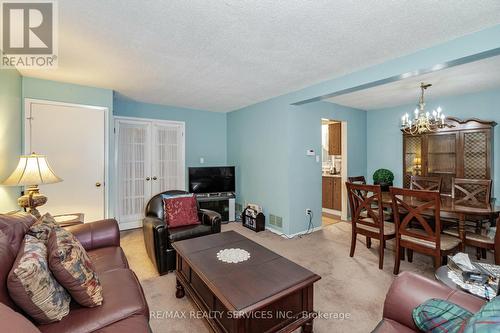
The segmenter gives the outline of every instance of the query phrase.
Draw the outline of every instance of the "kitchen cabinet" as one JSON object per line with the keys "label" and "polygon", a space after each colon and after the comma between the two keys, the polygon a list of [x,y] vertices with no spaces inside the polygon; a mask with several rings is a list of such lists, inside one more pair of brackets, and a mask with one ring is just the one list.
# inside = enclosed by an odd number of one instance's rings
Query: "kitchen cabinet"
{"label": "kitchen cabinet", "polygon": [[340,177],[337,177],[333,178],[333,209],[336,210],[340,211],[341,209],[341,179]]}
{"label": "kitchen cabinet", "polygon": [[333,177],[331,177],[323,176],[322,181],[322,207],[324,208],[333,209]]}
{"label": "kitchen cabinet", "polygon": [[341,177],[322,176],[322,207],[324,208],[341,211],[341,192],[342,186]]}
{"label": "kitchen cabinet", "polygon": [[337,123],[329,124],[328,131],[328,151],[329,155],[340,155],[342,154],[341,145],[341,123],[339,122]]}

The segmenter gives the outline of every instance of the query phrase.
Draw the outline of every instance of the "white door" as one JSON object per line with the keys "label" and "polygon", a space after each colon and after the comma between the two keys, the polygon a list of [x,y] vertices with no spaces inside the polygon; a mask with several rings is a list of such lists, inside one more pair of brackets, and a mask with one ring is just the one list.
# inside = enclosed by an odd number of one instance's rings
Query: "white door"
{"label": "white door", "polygon": [[[54,171],[63,181],[59,183],[40,186],[41,192],[48,197],[48,202],[39,209],[41,213],[48,212],[54,215],[72,213],[84,213],[86,222],[102,219],[106,216],[105,196],[106,172],[106,125],[107,109],[52,102],[27,100],[25,110],[26,117],[25,136],[25,153],[35,152],[46,155]],[[29,125],[31,117],[31,131]]]}
{"label": "white door", "polygon": [[125,229],[137,227],[137,221],[141,220],[144,214],[144,207],[151,194],[151,179],[150,172],[151,168],[150,147],[150,124],[146,122],[131,121],[123,120],[117,120],[115,126],[117,137],[117,156],[118,212],[120,228]]}
{"label": "white door", "polygon": [[152,195],[168,190],[185,190],[185,169],[183,161],[184,159],[183,134],[183,125],[174,123],[172,124],[166,123],[152,123],[152,130],[153,151],[152,158]]}
{"label": "white door", "polygon": [[144,120],[138,120],[117,117],[115,124],[117,138],[116,142],[117,162],[117,181],[118,185],[117,198],[118,219],[121,230],[140,227],[144,216],[144,209],[146,204],[153,195],[167,190],[180,189],[185,189],[185,166],[184,135],[184,123],[175,122]]}

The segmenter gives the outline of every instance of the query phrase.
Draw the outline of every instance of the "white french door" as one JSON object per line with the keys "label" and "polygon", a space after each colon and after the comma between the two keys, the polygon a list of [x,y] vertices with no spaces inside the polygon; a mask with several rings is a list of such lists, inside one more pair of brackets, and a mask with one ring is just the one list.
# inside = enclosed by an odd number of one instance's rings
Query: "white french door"
{"label": "white french door", "polygon": [[118,186],[117,201],[117,217],[122,230],[141,226],[145,205],[153,195],[168,190],[185,189],[185,156],[184,123],[176,122],[126,118],[116,118],[115,125],[117,137],[116,143],[117,161],[117,182]]}
{"label": "white french door", "polygon": [[171,189],[185,189],[184,143],[184,125],[180,123],[152,123],[152,161],[155,161],[151,164],[152,172],[152,195]]}

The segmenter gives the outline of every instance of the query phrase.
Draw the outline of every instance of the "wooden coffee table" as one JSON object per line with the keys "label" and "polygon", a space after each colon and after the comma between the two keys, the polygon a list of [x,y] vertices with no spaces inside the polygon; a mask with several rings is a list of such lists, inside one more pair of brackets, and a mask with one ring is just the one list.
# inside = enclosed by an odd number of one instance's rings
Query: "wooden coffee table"
{"label": "wooden coffee table", "polygon": [[[217,332],[260,332],[290,332],[302,326],[303,332],[312,332],[314,315],[313,306],[313,284],[321,277],[233,231],[230,231],[177,242],[172,245],[177,252],[177,265],[176,272],[177,284],[176,297],[183,298],[186,291],[202,312],[213,330]],[[251,255],[248,260],[237,263],[225,263],[217,259],[217,254],[221,249],[238,248],[248,251]]]}

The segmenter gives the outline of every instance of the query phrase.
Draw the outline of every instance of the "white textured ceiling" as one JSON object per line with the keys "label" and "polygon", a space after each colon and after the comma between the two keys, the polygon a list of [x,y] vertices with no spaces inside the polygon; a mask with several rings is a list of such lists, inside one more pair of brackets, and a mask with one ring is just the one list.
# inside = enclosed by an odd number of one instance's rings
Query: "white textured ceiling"
{"label": "white textured ceiling", "polygon": [[432,87],[428,88],[425,93],[426,100],[430,101],[435,98],[477,92],[484,90],[500,87],[500,56],[494,57],[458,66],[377,86],[355,92],[337,96],[326,100],[327,101],[364,110],[372,110],[414,103],[416,106],[420,93],[420,82],[431,83]]}
{"label": "white textured ceiling", "polygon": [[50,71],[22,70],[23,75],[112,89],[130,98],[146,102],[217,111],[229,111],[283,94],[350,72],[425,48],[500,23],[500,0],[471,1],[467,0],[365,0],[361,1],[343,0],[167,0],[136,1],[126,0],[59,0],[59,69]]}

